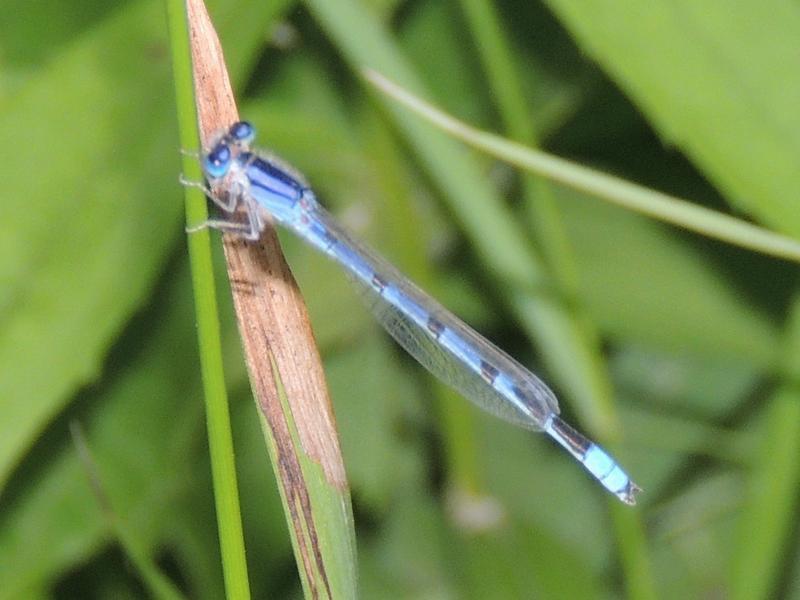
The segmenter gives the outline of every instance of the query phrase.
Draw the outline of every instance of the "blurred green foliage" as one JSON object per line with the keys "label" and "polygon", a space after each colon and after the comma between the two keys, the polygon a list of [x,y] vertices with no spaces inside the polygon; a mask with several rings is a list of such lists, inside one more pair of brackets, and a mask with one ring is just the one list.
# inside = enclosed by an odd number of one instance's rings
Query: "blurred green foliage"
{"label": "blurred green foliage", "polygon": [[[466,158],[512,217],[532,256],[547,256],[551,279],[575,284],[566,301],[604,341],[596,360],[613,386],[613,410],[620,422],[619,457],[646,491],[639,497],[646,541],[639,544],[603,491],[549,441],[485,417],[441,390],[376,328],[337,269],[286,235],[284,248],[307,300],[331,387],[355,507],[362,595],[366,598],[668,597],[800,597],[800,556],[796,540],[800,421],[797,381],[796,266],[692,236],[552,185],[543,192],[508,168],[473,154]],[[147,588],[115,539],[68,433],[71,421],[80,422],[112,508],[158,567],[189,597],[220,598],[222,591],[184,240],[175,113],[163,6],[155,1],[62,3],[45,0],[6,11],[0,26],[0,140],[4,199],[0,214],[0,598],[142,596]],[[391,112],[356,72],[359,36],[376,36],[401,54],[432,100],[465,121],[519,138],[482,45],[489,43],[466,15],[475,2],[340,2],[298,4],[219,0],[210,4],[245,116],[256,123],[261,143],[296,165],[346,224],[503,348],[554,380],[565,413],[591,430],[602,430],[554,361],[488,265],[493,234],[476,232],[468,217],[470,196],[457,205]],[[497,3],[501,40],[514,62],[497,66],[521,92],[531,125],[527,143],[797,236],[800,141],[800,7],[781,0],[758,3],[551,0],[544,5],[508,0]],[[222,315],[253,596],[292,597],[300,594],[285,523],[251,400],[229,304]],[[563,231],[574,273],[564,278],[522,198],[544,192]],[[454,410],[471,417],[463,427],[447,419]]]}

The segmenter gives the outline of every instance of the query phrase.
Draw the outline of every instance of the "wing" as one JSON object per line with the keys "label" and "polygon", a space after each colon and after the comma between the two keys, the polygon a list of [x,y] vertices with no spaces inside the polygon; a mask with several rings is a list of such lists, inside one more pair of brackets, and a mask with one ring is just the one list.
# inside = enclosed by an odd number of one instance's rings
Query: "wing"
{"label": "wing", "polygon": [[411,282],[393,266],[353,238],[320,206],[316,205],[309,213],[310,227],[325,244],[307,240],[345,267],[376,319],[408,353],[433,374],[484,410],[514,424],[533,430],[541,430],[550,416],[559,412],[556,397],[546,384],[508,355],[468,326]]}

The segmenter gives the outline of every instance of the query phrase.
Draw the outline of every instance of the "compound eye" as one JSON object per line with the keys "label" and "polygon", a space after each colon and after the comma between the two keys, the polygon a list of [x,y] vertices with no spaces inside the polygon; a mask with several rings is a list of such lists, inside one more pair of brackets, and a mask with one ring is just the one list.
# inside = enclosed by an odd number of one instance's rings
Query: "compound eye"
{"label": "compound eye", "polygon": [[232,141],[242,144],[248,144],[255,138],[255,129],[252,124],[246,121],[241,121],[232,125],[229,130],[229,136]]}
{"label": "compound eye", "polygon": [[232,160],[232,153],[226,142],[220,142],[206,155],[203,161],[203,168],[209,179],[217,179],[223,177],[229,170]]}

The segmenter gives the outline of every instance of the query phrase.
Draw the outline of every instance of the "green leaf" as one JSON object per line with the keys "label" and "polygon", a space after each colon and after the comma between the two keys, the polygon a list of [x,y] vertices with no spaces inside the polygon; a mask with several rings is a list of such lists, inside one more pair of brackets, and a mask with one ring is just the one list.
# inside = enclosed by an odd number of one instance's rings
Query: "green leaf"
{"label": "green leaf", "polygon": [[[330,353],[326,361],[326,371],[337,413],[337,422],[341,432],[343,452],[346,461],[349,479],[359,494],[359,499],[371,509],[383,513],[390,505],[390,500],[403,487],[420,487],[424,481],[419,441],[405,440],[398,430],[401,424],[410,420],[421,409],[431,412],[430,399],[420,398],[420,390],[411,385],[408,376],[396,361],[396,353],[383,335],[373,330],[374,334],[363,336],[351,350]],[[420,400],[429,400],[421,408]]]}
{"label": "green leaf", "polygon": [[12,200],[0,205],[0,359],[4,372],[0,386],[0,487],[35,437],[75,391],[98,376],[107,349],[133,311],[144,303],[168,251],[178,238],[180,206],[175,175],[178,169],[168,57],[164,52],[163,9],[155,3],[134,2],[79,35],[49,62],[43,64],[15,93],[3,99],[0,114],[0,145],[15,149],[4,157],[4,196]]}
{"label": "green leaf", "polygon": [[[785,549],[795,537],[790,534],[800,498],[800,458],[800,391],[797,379],[791,379],[777,389],[766,408],[765,420],[761,425],[761,446],[755,454],[750,470],[746,502],[740,518],[738,543],[732,565],[731,594],[732,598],[770,598],[783,578],[782,570],[786,559]],[[796,297],[793,303],[787,328],[786,359],[789,372],[796,375],[799,363],[797,349],[800,345],[800,302]]]}
{"label": "green leaf", "polygon": [[573,241],[579,266],[582,297],[604,334],[615,340],[652,345],[666,351],[683,351],[690,347],[691,352],[735,359],[766,369],[777,368],[777,345],[779,338],[777,326],[767,313],[741,293],[735,281],[725,276],[701,250],[684,237],[672,235],[665,227],[621,209],[579,197],[568,192],[560,192],[559,198],[563,208],[569,236]]}
{"label": "green leaf", "polygon": [[[79,410],[70,417],[79,421],[85,430],[88,446],[97,464],[99,478],[114,513],[134,536],[138,546],[153,552],[186,512],[186,500],[203,494],[206,513],[212,501],[205,493],[207,478],[193,479],[198,452],[205,453],[201,443],[203,428],[202,403],[193,401],[199,397],[199,378],[175,378],[175,373],[191,372],[197,360],[194,349],[194,329],[186,307],[189,303],[186,269],[171,272],[172,287],[159,297],[159,305],[131,327],[114,360],[126,359],[106,385],[93,393],[82,394]],[[97,498],[92,492],[85,464],[80,461],[68,431],[67,417],[56,421],[12,485],[0,511],[0,552],[6,559],[0,562],[0,598],[25,597],[31,590],[46,589],[57,577],[91,560],[109,543],[107,522]],[[212,580],[221,592],[221,576]]]}
{"label": "green leaf", "polygon": [[738,209],[748,213],[769,226],[796,236],[800,233],[800,219],[795,200],[800,181],[797,159],[800,154],[800,93],[800,55],[796,50],[800,32],[800,9],[792,1],[776,0],[754,3],[707,0],[699,3],[692,0],[603,0],[599,2],[580,0],[551,0],[547,2],[584,49],[603,67],[643,112],[667,142],[677,145]]}

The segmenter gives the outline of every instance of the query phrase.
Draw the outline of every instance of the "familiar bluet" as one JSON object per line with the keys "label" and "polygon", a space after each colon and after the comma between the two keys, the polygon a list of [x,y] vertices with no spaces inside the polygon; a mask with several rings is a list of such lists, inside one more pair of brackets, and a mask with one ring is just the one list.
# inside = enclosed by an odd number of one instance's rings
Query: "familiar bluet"
{"label": "familiar bluet", "polygon": [[[274,220],[341,265],[362,290],[374,315],[399,344],[432,373],[483,409],[507,421],[530,430],[546,432],[570,453],[608,490],[626,504],[635,505],[635,494],[641,490],[608,453],[559,418],[558,400],[547,385],[515,360],[469,327],[412,283],[393,266],[350,236],[318,202],[303,178],[281,162],[250,149],[255,136],[254,128],[248,122],[237,122],[202,156],[202,165],[209,187],[205,189],[209,197],[224,213],[226,218],[209,220],[189,230],[193,231],[207,227],[235,233],[252,242],[259,238],[268,219]],[[235,220],[236,212],[243,212],[247,221]]]}

